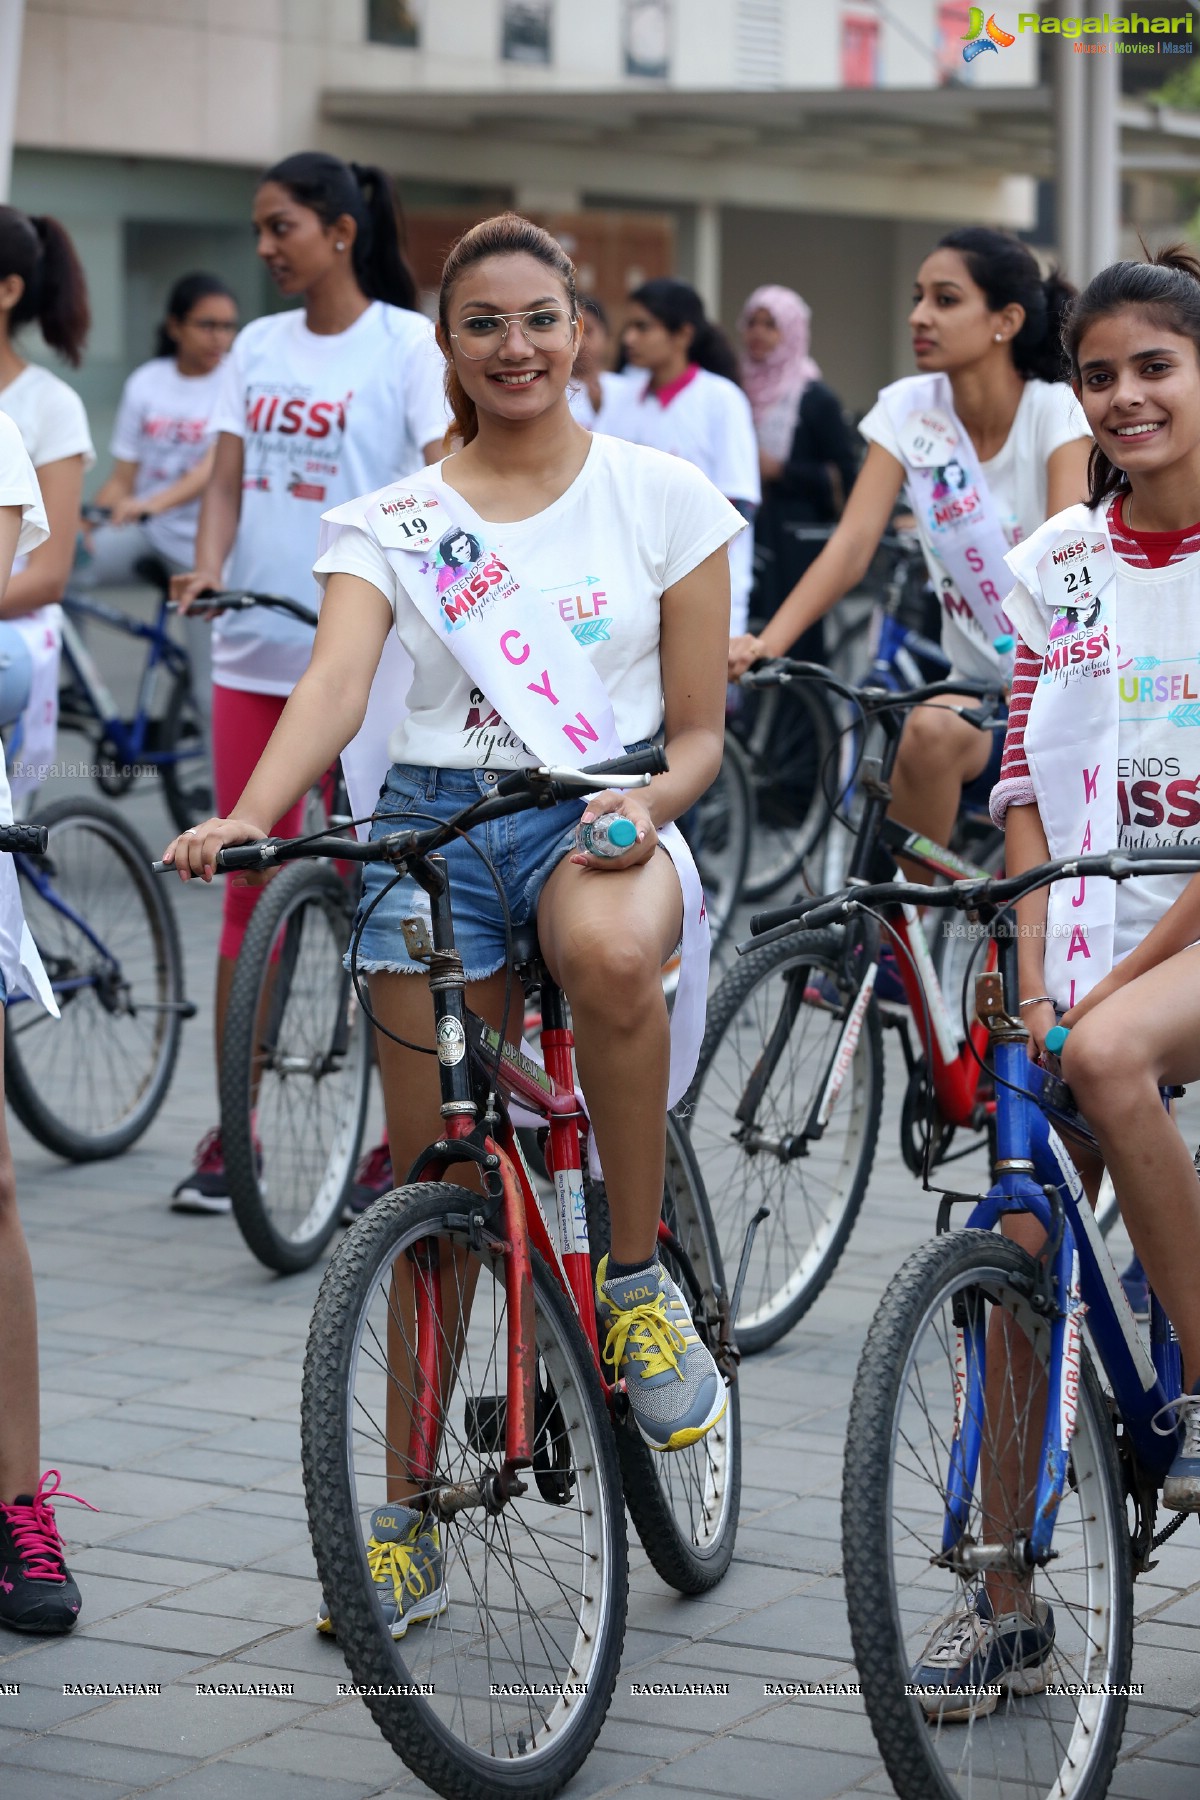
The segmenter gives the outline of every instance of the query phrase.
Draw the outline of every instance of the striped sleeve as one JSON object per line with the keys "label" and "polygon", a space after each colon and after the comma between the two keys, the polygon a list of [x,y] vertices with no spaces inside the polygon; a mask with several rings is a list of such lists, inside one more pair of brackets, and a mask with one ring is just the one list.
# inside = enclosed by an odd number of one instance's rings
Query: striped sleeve
{"label": "striped sleeve", "polygon": [[1035,797],[1024,745],[1024,737],[1029,711],[1040,673],[1042,659],[1022,638],[1018,637],[1009,700],[1009,713],[999,779],[990,797],[990,813],[994,823],[1002,826],[1007,808],[1013,804],[1030,804]]}

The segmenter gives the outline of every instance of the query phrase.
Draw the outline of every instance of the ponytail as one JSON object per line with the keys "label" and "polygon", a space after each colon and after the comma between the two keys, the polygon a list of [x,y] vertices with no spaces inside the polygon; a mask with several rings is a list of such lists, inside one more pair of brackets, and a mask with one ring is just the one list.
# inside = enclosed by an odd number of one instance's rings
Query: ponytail
{"label": "ponytail", "polygon": [[1023,307],[1025,320],[1010,345],[1014,366],[1023,379],[1039,379],[1051,383],[1064,382],[1069,374],[1061,343],[1063,317],[1076,291],[1055,269],[1044,279],[1032,252],[1011,233],[987,227],[965,227],[946,234],[937,245],[960,253],[975,284],[982,290],[989,310],[996,312],[1015,302]]}
{"label": "ponytail", "polygon": [[10,206],[0,206],[0,280],[16,274],[24,281],[24,292],[8,316],[11,334],[27,323],[37,322],[47,344],[73,366],[78,368],[91,321],[85,274],[67,232],[55,219],[45,216],[32,217]]}
{"label": "ponytail", "polygon": [[[1084,335],[1094,323],[1130,308],[1139,312],[1152,324],[1181,337],[1190,338],[1200,355],[1200,260],[1184,246],[1177,244],[1147,255],[1143,261],[1120,261],[1101,270],[1071,304],[1063,326],[1063,345],[1075,383],[1080,382],[1079,351]],[[1088,506],[1096,508],[1111,496],[1129,492],[1130,485],[1125,472],[1112,463],[1096,443],[1090,452]]]}
{"label": "ponytail", "polygon": [[684,282],[667,277],[649,280],[628,295],[629,301],[643,307],[671,333],[691,325],[692,337],[688,349],[688,361],[740,386],[738,359],[722,328],[707,317],[701,297],[695,288]]}
{"label": "ponytail", "polygon": [[323,152],[301,152],[282,160],[267,171],[261,181],[283,185],[298,204],[314,212],[326,227],[332,227],[340,216],[350,216],[357,227],[352,249],[352,264],[359,287],[366,297],[410,310],[419,310],[416,282],[402,250],[402,216],[388,176],[377,167],[346,162]]}
{"label": "ponytail", "polygon": [[219,277],[200,271],[180,277],[173,285],[167,299],[164,319],[157,328],[154,355],[160,358],[177,356],[178,347],[168,328],[168,322],[182,324],[201,300],[214,295],[236,301],[236,297],[226,283]]}

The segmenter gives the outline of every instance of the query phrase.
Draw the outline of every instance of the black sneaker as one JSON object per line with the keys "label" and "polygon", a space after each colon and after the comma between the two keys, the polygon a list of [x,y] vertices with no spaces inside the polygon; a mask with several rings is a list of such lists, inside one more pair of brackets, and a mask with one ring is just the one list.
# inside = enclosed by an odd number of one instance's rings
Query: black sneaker
{"label": "black sneaker", "polygon": [[[0,1624],[14,1630],[39,1634],[63,1634],[73,1629],[82,1604],[78,1588],[65,1563],[63,1546],[49,1498],[60,1490],[59,1471],[51,1470],[43,1476],[34,1495],[19,1495],[12,1504],[0,1504]],[[64,1494],[64,1498],[79,1500],[78,1496]]]}
{"label": "black sneaker", "polygon": [[219,1127],[210,1130],[197,1146],[193,1168],[173,1190],[170,1210],[186,1213],[227,1214],[233,1210],[223,1156],[221,1133]]}
{"label": "black sneaker", "polygon": [[377,1200],[394,1189],[395,1185],[389,1142],[385,1137],[363,1156],[355,1172],[354,1184],[343,1209],[342,1222],[350,1225]]}
{"label": "black sneaker", "polygon": [[1034,1599],[1032,1617],[1015,1612],[994,1616],[986,1591],[981,1588],[971,1602],[938,1623],[912,1673],[911,1684],[926,1718],[944,1723],[971,1720],[995,1711],[1002,1689],[1011,1695],[1030,1696],[1045,1691],[1047,1662],[1054,1647],[1055,1629],[1052,1611],[1044,1601]]}

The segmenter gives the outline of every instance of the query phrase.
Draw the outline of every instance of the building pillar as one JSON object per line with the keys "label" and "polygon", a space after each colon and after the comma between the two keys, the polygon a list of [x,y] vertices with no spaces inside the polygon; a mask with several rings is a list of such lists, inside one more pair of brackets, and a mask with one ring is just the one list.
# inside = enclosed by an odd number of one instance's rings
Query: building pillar
{"label": "building pillar", "polygon": [[0,202],[7,202],[10,189],[17,100],[20,74],[24,11],[24,0],[0,0]]}
{"label": "building pillar", "polygon": [[[1056,229],[1059,253],[1065,275],[1080,287],[1118,255],[1120,219],[1119,62],[1108,37],[1108,54],[1077,55],[1065,38],[1054,44],[1054,76],[1057,144]],[[1074,14],[1074,0],[1063,0],[1060,11]]]}
{"label": "building pillar", "polygon": [[695,207],[695,227],[693,284],[702,298],[706,311],[710,317],[719,318],[721,313],[721,219],[719,206],[711,202],[702,202]]}

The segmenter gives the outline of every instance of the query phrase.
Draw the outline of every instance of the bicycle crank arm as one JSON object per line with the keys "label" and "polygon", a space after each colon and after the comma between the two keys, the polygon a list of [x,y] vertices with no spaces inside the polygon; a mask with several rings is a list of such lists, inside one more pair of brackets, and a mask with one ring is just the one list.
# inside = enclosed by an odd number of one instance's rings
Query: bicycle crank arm
{"label": "bicycle crank arm", "polygon": [[769,1215],[769,1209],[761,1206],[749,1221],[745,1235],[737,1274],[729,1307],[729,1328],[731,1332],[735,1329],[744,1285],[748,1271],[754,1238],[758,1227]]}

